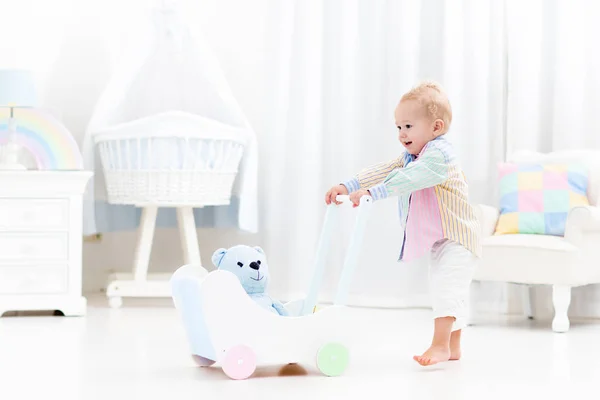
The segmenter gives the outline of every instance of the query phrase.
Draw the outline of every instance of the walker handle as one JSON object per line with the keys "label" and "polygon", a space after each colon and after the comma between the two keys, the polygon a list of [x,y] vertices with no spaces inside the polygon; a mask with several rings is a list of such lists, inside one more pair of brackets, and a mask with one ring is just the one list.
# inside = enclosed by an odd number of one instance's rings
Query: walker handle
{"label": "walker handle", "polygon": [[353,275],[357,265],[360,253],[368,219],[373,204],[373,200],[371,196],[366,195],[361,197],[353,231],[347,248],[344,262],[339,280],[337,292],[334,299],[334,305],[345,305],[346,303]]}
{"label": "walker handle", "polygon": [[[352,206],[353,204],[350,200],[349,195],[337,195],[336,198],[337,201],[342,203],[341,206]],[[359,206],[361,206],[366,203],[369,203],[373,201],[371,196],[367,195],[361,197],[359,204]]]}
{"label": "walker handle", "polygon": [[[312,314],[317,303],[318,297],[322,282],[327,252],[330,245],[334,227],[337,222],[339,215],[339,206],[333,203],[327,208],[319,241],[315,261],[315,267],[308,293],[304,301],[300,315],[307,315]],[[357,260],[363,234],[364,234],[366,222],[373,200],[371,196],[363,196],[360,200],[360,205],[353,233],[348,248],[341,275],[335,300],[335,304],[345,304],[347,294],[350,284],[351,278],[356,267]],[[341,206],[352,206],[348,195],[337,195],[336,200],[342,202]]]}
{"label": "walker handle", "polygon": [[317,248],[315,260],[315,266],[312,279],[308,291],[306,298],[304,300],[302,309],[300,315],[307,315],[312,314],[317,303],[318,295],[321,287],[325,265],[326,257],[333,234],[333,228],[337,221],[339,213],[339,209],[333,203],[327,207],[323,224]]}

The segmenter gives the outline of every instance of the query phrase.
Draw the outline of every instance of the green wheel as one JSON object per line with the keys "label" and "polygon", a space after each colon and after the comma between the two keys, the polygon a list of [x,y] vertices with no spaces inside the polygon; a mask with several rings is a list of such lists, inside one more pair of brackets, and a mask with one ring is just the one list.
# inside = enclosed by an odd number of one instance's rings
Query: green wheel
{"label": "green wheel", "polygon": [[349,352],[346,347],[338,343],[327,343],[319,349],[317,356],[317,365],[319,369],[324,375],[331,376],[338,376],[343,374],[349,363]]}

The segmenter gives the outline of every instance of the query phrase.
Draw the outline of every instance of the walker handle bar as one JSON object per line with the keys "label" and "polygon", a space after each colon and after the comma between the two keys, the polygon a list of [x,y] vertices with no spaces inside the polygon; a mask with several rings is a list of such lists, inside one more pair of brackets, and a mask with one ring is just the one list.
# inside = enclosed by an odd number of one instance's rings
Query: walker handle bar
{"label": "walker handle bar", "polygon": [[[349,195],[338,195],[335,199],[343,204],[337,205],[332,203],[327,209],[318,245],[315,261],[315,267],[312,280],[310,285],[306,299],[304,300],[301,315],[307,315],[313,313],[316,305],[319,291],[321,287],[327,253],[330,246],[333,228],[337,221],[339,206],[350,206],[353,204],[349,199]],[[354,230],[348,246],[335,300],[335,305],[340,305],[345,304],[352,276],[358,260],[359,251],[361,246],[367,220],[373,201],[372,196],[363,196],[360,200]]]}

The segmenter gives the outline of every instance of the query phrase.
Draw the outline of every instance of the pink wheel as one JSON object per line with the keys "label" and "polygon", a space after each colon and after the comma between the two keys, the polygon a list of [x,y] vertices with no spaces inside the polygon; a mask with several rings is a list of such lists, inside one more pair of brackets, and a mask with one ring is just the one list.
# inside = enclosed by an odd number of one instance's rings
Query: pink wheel
{"label": "pink wheel", "polygon": [[230,378],[238,380],[245,379],[252,375],[256,368],[256,357],[251,348],[243,345],[238,345],[229,349],[226,353],[222,363],[222,368],[225,374]]}

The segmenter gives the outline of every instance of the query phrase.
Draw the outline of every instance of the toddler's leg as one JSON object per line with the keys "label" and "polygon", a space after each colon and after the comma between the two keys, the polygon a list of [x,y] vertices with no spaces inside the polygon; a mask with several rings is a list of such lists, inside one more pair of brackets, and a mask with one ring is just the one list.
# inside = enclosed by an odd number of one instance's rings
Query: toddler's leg
{"label": "toddler's leg", "polygon": [[458,360],[461,355],[460,346],[461,330],[466,325],[468,296],[474,268],[473,257],[470,252],[455,242],[446,242],[442,245],[434,248],[430,270],[430,287],[434,316],[434,334],[430,348],[420,356],[415,356],[414,359],[422,365],[430,365],[449,360]]}

